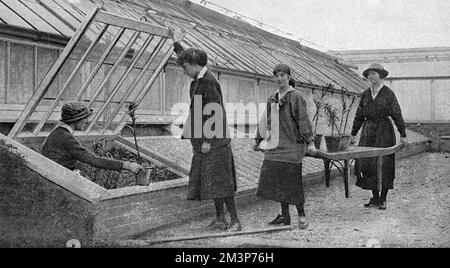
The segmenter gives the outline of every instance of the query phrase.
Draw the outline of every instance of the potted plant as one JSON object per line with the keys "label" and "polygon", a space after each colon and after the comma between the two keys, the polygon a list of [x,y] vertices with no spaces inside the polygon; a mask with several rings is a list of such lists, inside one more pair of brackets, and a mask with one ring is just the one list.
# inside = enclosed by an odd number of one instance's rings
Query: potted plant
{"label": "potted plant", "polygon": [[312,121],[314,122],[314,135],[315,147],[320,150],[321,141],[322,143],[323,134],[318,134],[317,132],[318,122],[320,117],[322,116],[321,111],[323,110],[325,103],[325,97],[328,92],[332,87],[331,84],[326,87],[319,93],[313,93],[313,100],[316,108],[314,116]]}
{"label": "potted plant", "polygon": [[327,102],[324,106],[324,112],[327,118],[328,124],[331,128],[331,136],[325,136],[325,140],[328,153],[329,152],[338,152],[340,149],[340,145],[341,137],[337,125],[340,120],[339,116],[338,115],[339,112],[337,108],[333,107],[333,105]]}
{"label": "potted plant", "polygon": [[138,163],[144,167],[145,171],[143,171],[139,172],[136,176],[136,184],[140,186],[148,186],[150,181],[150,176],[152,171],[152,167],[151,167],[145,163],[143,165],[143,162],[140,154],[139,147],[137,142],[136,129],[136,120],[137,118],[135,113],[137,109],[138,105],[136,103],[132,102],[128,105],[128,114],[130,117],[132,121],[131,126],[127,124],[126,127],[128,127],[131,131],[134,138],[134,141],[137,154],[137,159]]}
{"label": "potted plant", "polygon": [[345,95],[345,91],[343,88],[341,96],[341,106],[342,106],[340,111],[336,108],[330,103],[326,103],[324,106],[324,111],[327,118],[328,124],[331,128],[331,136],[326,136],[325,139],[327,146],[328,152],[333,152],[344,151],[348,149],[350,142],[350,135],[346,134],[345,135],[348,123],[348,119],[351,111],[356,100],[356,97],[353,98],[350,104],[346,101]]}
{"label": "potted plant", "polygon": [[[340,151],[344,151],[348,149],[350,142],[350,135],[346,134],[349,115],[356,101],[356,97],[353,97],[351,103],[350,101],[350,105],[346,100],[346,96],[345,92],[346,92],[344,88],[342,88],[341,99],[341,119],[339,128],[339,132],[342,138],[341,139]],[[344,120],[345,117],[345,122]]]}

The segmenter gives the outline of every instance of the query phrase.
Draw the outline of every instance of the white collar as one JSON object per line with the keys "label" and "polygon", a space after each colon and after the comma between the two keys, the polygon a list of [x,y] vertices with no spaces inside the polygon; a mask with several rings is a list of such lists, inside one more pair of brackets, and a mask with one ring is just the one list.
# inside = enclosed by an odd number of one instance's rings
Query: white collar
{"label": "white collar", "polygon": [[[384,85],[382,82],[379,87],[375,89],[377,89],[377,91],[378,93],[381,89],[382,87],[383,89]],[[371,92],[374,92],[374,89],[372,85],[371,88]]]}
{"label": "white collar", "polygon": [[281,100],[286,94],[290,92],[295,91],[295,90],[291,85],[286,92],[281,95],[279,90],[279,88],[277,92],[278,94],[278,100]]}
{"label": "white collar", "polygon": [[205,73],[206,75],[207,70],[208,70],[206,66],[202,68],[197,77],[197,79],[201,79],[204,78]]}
{"label": "white collar", "polygon": [[374,94],[374,89],[371,85],[371,94],[374,100],[375,98],[379,93],[380,91],[384,86],[384,85],[382,82],[380,85],[376,90],[377,90],[376,94]]}
{"label": "white collar", "polygon": [[59,124],[59,128],[60,127],[67,129],[70,133],[71,134],[75,133],[74,132],[74,129],[70,126],[62,122]]}

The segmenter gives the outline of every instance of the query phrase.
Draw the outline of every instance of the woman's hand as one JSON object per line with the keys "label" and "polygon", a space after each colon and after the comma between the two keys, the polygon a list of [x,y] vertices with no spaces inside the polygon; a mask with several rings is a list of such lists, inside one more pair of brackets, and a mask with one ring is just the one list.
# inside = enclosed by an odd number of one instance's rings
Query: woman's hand
{"label": "woman's hand", "polygon": [[356,136],[351,136],[350,141],[350,145],[355,145],[356,143]]}
{"label": "woman's hand", "polygon": [[314,142],[311,142],[307,147],[306,151],[309,155],[314,156],[317,154],[317,150],[315,146]]}
{"label": "woman's hand", "polygon": [[130,162],[125,162],[123,166],[123,169],[125,169],[135,174],[139,173],[140,171],[144,169],[142,166],[136,163]]}
{"label": "woman's hand", "polygon": [[252,146],[253,151],[256,151],[257,152],[262,150],[259,148],[259,145],[260,144],[256,143]]}
{"label": "woman's hand", "polygon": [[210,149],[211,149],[211,145],[207,142],[205,141],[202,145],[202,153],[204,154],[209,153]]}
{"label": "woman's hand", "polygon": [[407,138],[405,137],[403,138],[401,138],[401,142],[404,147],[410,146],[409,145],[409,143]]}

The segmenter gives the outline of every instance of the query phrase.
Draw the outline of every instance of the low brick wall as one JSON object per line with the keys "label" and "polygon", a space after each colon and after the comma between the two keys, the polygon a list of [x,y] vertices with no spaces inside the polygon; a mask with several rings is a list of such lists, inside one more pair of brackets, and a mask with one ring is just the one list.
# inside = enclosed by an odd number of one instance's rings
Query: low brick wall
{"label": "low brick wall", "polygon": [[406,126],[410,129],[416,132],[418,132],[424,134],[437,134],[441,136],[450,136],[450,123],[407,123]]}
{"label": "low brick wall", "polygon": [[186,198],[185,187],[178,188],[125,196],[109,200],[103,200],[97,206],[97,210],[96,227],[98,231],[97,239],[111,239],[139,234],[148,231],[149,228],[156,227],[181,220],[194,209],[205,205],[205,202],[187,202]]}
{"label": "low brick wall", "polygon": [[429,142],[423,142],[412,144],[409,146],[400,150],[400,151],[396,153],[396,158],[399,159],[405,158],[424,152],[429,151],[431,148],[431,141]]}
{"label": "low brick wall", "polygon": [[422,134],[426,136],[431,139],[431,145],[430,150],[438,152],[450,152],[450,123],[408,123],[407,126],[410,129],[414,131]]}

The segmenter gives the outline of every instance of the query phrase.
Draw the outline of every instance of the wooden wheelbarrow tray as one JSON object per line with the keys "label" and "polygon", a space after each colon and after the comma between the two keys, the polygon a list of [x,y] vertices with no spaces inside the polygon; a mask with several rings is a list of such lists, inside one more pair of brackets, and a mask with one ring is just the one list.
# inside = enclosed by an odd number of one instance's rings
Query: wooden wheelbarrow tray
{"label": "wooden wheelbarrow tray", "polygon": [[[383,156],[394,154],[398,151],[403,148],[403,144],[398,144],[394,146],[386,148],[368,147],[351,146],[345,151],[331,153],[322,151],[317,151],[316,155],[312,156],[307,154],[306,157],[312,157],[321,159],[324,161],[325,171],[325,182],[327,187],[329,187],[330,180],[331,164],[338,168],[344,180],[345,188],[345,197],[349,199],[349,187],[348,183],[349,175],[349,164],[350,160],[355,159],[377,157],[377,186],[380,191],[382,187],[382,162]],[[338,161],[344,161],[343,165]],[[338,166],[337,163],[341,164],[341,167]]]}

